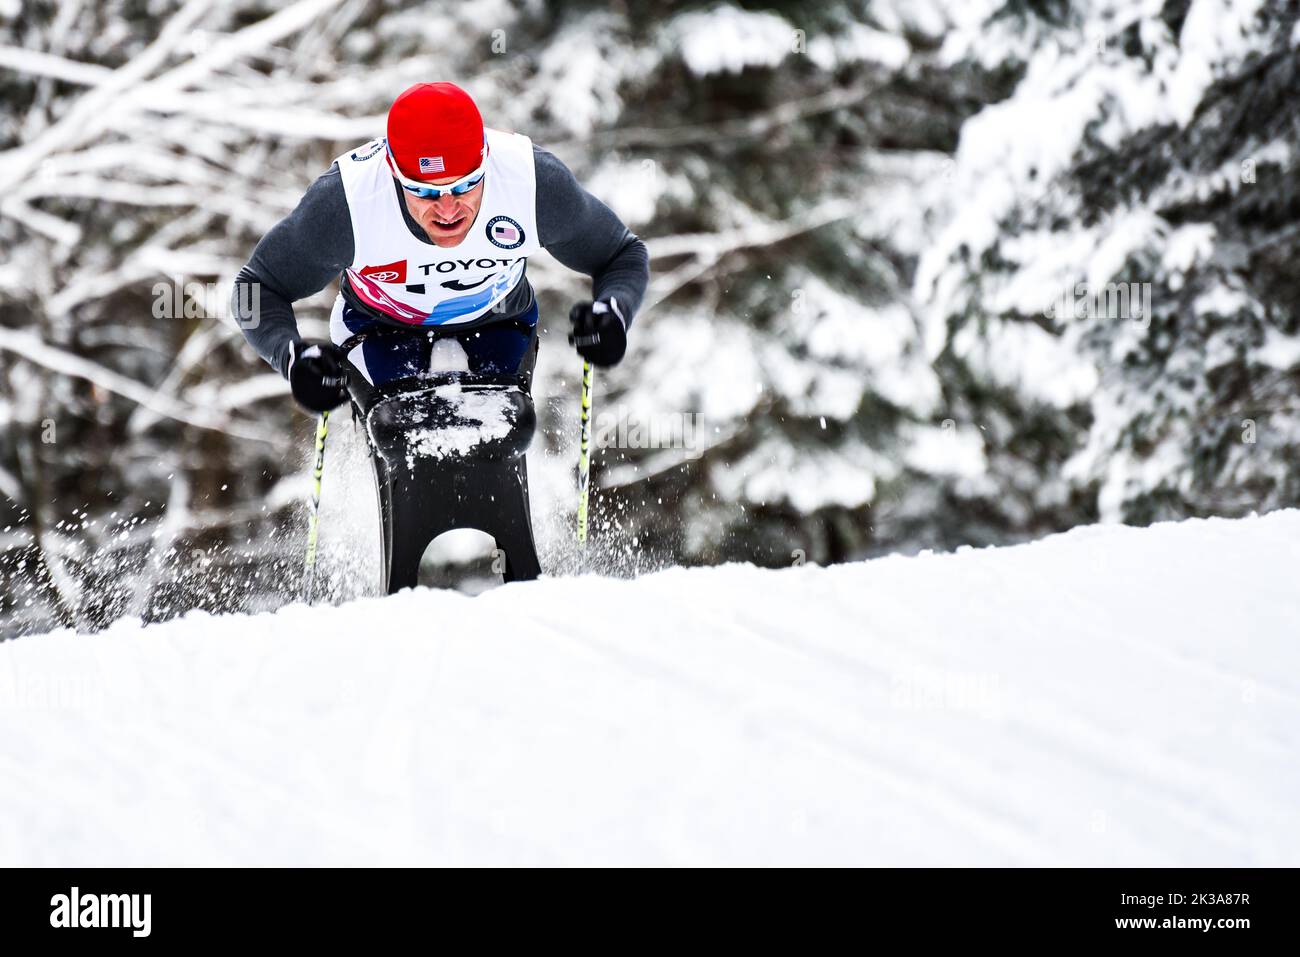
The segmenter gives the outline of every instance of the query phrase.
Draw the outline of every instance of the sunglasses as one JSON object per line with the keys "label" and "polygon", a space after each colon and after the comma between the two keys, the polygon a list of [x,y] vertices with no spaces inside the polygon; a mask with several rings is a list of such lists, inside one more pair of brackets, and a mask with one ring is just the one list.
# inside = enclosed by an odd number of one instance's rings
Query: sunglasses
{"label": "sunglasses", "polygon": [[487,147],[485,143],[482,152],[483,162],[478,168],[452,183],[436,186],[410,179],[402,174],[389,147],[385,143],[390,169],[404,190],[420,198],[438,198],[444,195],[460,196],[469,193],[477,187],[484,177],[486,170]]}

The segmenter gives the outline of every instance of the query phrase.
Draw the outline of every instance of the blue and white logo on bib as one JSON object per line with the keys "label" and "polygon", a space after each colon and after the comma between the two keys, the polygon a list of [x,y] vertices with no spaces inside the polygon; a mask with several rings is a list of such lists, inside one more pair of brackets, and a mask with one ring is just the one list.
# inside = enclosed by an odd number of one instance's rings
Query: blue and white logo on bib
{"label": "blue and white logo on bib", "polygon": [[516,220],[504,215],[499,215],[492,218],[486,225],[486,235],[490,242],[503,249],[512,249],[517,248],[525,242],[525,234],[523,228]]}

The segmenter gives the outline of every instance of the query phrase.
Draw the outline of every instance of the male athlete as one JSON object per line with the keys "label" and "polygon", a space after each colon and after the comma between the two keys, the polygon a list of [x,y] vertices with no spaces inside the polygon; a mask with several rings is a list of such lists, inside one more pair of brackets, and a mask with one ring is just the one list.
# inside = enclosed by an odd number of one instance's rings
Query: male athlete
{"label": "male athlete", "polygon": [[[387,135],[344,153],[310,186],[296,208],[264,236],[237,278],[231,307],[255,350],[287,379],[300,406],[315,412],[330,410],[347,400],[346,361],[374,385],[429,371],[434,345],[454,336],[469,372],[530,376],[537,348],[537,304],[526,274],[526,258],[544,247],[562,264],[592,277],[592,298],[571,308],[572,340],[581,355],[599,367],[617,364],[625,353],[627,328],[642,301],[648,279],[647,248],[608,207],[583,189],[563,162],[522,135],[487,129],[471,96],[453,83],[439,82],[413,85],[397,98],[387,116]],[[341,280],[330,323],[331,343],[302,340],[291,303],[323,290],[337,276]],[[339,346],[359,333],[370,333],[346,354]],[[240,287],[253,282],[260,286],[256,299]],[[255,317],[240,305],[255,302],[260,310]]]}

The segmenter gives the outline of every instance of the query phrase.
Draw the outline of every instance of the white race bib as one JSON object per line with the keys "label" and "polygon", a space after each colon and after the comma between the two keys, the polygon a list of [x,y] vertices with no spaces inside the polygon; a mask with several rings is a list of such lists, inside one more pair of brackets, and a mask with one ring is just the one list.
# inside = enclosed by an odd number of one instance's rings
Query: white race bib
{"label": "white race bib", "polygon": [[535,197],[536,182],[531,140],[526,136],[488,129],[486,133],[489,150],[480,211],[464,240],[456,247],[446,249],[418,239],[407,228],[382,139],[375,140],[337,158],[351,217],[355,254],[346,275],[353,290],[364,304],[400,323],[421,326],[467,325],[482,319],[515,288],[523,276],[527,257],[541,248],[537,234]]}

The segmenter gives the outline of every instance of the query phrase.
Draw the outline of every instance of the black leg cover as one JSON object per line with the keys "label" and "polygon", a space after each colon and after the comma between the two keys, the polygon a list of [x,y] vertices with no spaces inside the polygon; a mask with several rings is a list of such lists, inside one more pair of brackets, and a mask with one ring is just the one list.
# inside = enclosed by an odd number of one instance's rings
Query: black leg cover
{"label": "black leg cover", "polygon": [[518,377],[499,377],[457,373],[442,373],[401,380],[376,389],[354,381],[354,407],[364,423],[378,485],[384,543],[383,585],[388,593],[416,585],[420,560],[430,542],[447,530],[473,527],[493,536],[504,557],[504,581],[532,580],[540,574],[530,516],[525,455],[537,426],[532,399]]}

